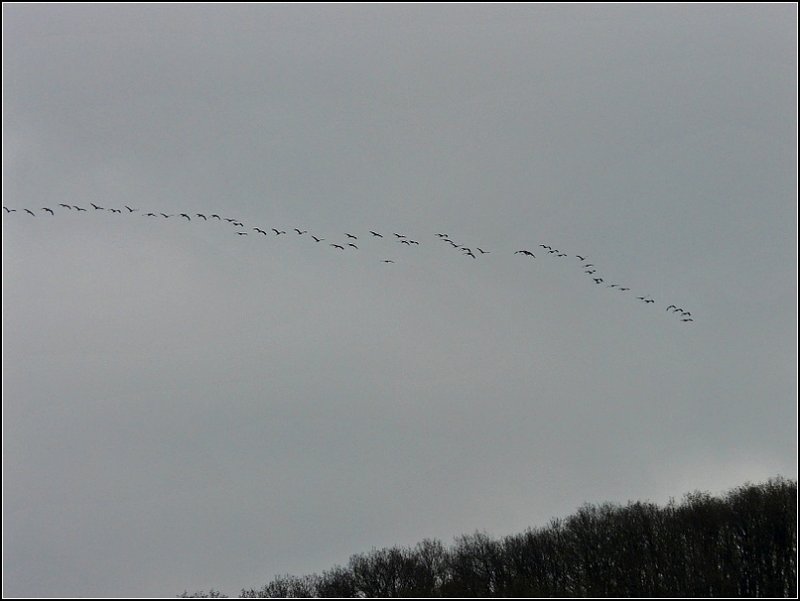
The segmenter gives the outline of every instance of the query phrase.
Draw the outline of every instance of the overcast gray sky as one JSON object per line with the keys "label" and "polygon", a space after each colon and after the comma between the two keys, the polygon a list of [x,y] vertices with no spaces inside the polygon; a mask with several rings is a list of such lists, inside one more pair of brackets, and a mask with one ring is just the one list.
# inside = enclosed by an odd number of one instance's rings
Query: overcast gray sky
{"label": "overcast gray sky", "polygon": [[[797,5],[127,5],[3,4],[3,204],[18,211],[3,214],[3,593],[8,596],[171,596],[188,589],[260,587],[276,574],[321,571],[372,548],[484,530],[497,537],[571,513],[584,502],[647,500],[661,503],[697,488],[714,492],[777,475],[797,477]],[[473,249],[476,259],[436,237],[437,232]],[[669,304],[688,310],[694,321],[684,323]],[[239,219],[241,227],[196,213]],[[420,243],[401,245],[395,231]],[[149,211],[192,217],[146,217]],[[578,254],[596,267],[587,275]]]}

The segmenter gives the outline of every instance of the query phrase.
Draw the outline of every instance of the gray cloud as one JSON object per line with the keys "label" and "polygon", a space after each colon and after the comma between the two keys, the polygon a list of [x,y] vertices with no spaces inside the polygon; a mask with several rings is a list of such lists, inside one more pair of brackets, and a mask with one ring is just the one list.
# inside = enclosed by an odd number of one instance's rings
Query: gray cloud
{"label": "gray cloud", "polygon": [[[213,212],[243,220],[251,235],[235,236],[231,225],[100,212],[3,216],[4,593],[11,596],[165,596],[213,586],[229,593],[266,583],[275,573],[321,571],[361,550],[484,529],[499,536],[567,514],[586,501],[666,500],[694,488],[717,490],[779,474],[796,478],[797,294],[796,7],[788,5],[660,6],[527,6],[34,5],[4,5],[4,205],[36,209],[64,202],[180,213]],[[586,254],[607,282],[628,285],[629,293],[597,286],[583,273],[575,254]],[[440,231],[492,253],[472,261],[433,236]],[[550,243],[571,256],[526,258],[513,251]],[[693,311],[695,323],[683,324],[664,310],[672,302]],[[359,250],[337,251],[326,245],[345,241],[344,231],[358,234]],[[406,233],[423,243],[410,249],[392,240],[392,232]],[[299,226],[327,239],[319,245],[290,231]],[[287,229],[287,236],[260,236],[255,227]]]}

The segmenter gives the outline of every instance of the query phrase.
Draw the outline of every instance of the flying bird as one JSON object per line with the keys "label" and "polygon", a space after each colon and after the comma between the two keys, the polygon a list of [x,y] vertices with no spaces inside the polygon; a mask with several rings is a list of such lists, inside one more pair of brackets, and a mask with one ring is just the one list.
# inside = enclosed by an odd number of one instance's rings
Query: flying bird
{"label": "flying bird", "polygon": [[599,284],[603,282],[604,280],[601,278],[593,278],[594,282],[597,284]]}
{"label": "flying bird", "polygon": [[286,232],[285,231],[281,231],[275,228],[272,228],[272,231],[274,231],[276,235],[286,234]]}
{"label": "flying bird", "polygon": [[183,213],[179,215],[184,217],[189,221],[191,221],[189,214]]}
{"label": "flying bird", "polygon": [[533,257],[534,259],[535,257],[535,255],[531,252],[527,250],[519,250],[514,253],[515,254],[521,254]]}
{"label": "flying bird", "polygon": [[61,203],[60,202],[59,206],[66,208],[70,210],[72,210],[72,207],[70,205]]}
{"label": "flying bird", "polygon": [[33,216],[35,216],[35,213],[32,211],[28,209],[24,209],[25,211],[26,212]]}
{"label": "flying bird", "polygon": [[476,247],[477,250],[482,254],[490,254],[490,251],[485,251],[479,247]]}
{"label": "flying bird", "polygon": [[349,238],[353,239],[357,239],[357,236],[347,233],[344,234]]}
{"label": "flying bird", "polygon": [[338,249],[344,250],[344,247],[340,245],[336,244],[331,244],[329,245]]}
{"label": "flying bird", "polygon": [[5,206],[2,207],[6,212],[10,213],[11,212],[15,212],[18,210],[14,209],[9,209],[9,208]]}
{"label": "flying bird", "polygon": [[54,215],[54,213],[52,209],[45,207],[44,207],[40,209],[48,212],[52,215]]}
{"label": "flying bird", "polygon": [[358,249],[358,248],[355,244],[351,243],[348,243],[348,246],[350,246],[356,249]]}
{"label": "flying bird", "polygon": [[241,236],[242,235],[248,235],[248,233],[246,232],[236,232],[236,234]]}
{"label": "flying bird", "polygon": [[196,216],[200,217],[207,221],[207,217],[203,214],[197,213]]}
{"label": "flying bird", "polygon": [[320,242],[324,240],[325,239],[317,238],[316,236],[312,235],[312,237],[315,241],[316,242]]}
{"label": "flying bird", "polygon": [[73,205],[74,208],[78,211],[87,211],[87,209],[82,208],[76,205]]}
{"label": "flying bird", "polygon": [[373,236],[378,237],[382,237],[380,238],[384,237],[380,234],[371,230],[370,231],[370,232]]}
{"label": "flying bird", "polygon": [[155,217],[156,215],[155,213],[149,212],[151,213],[147,213],[146,216],[151,217]]}
{"label": "flying bird", "polygon": [[159,213],[165,218],[168,218],[172,216],[173,215],[168,215],[163,213]]}
{"label": "flying bird", "polygon": [[297,228],[294,228],[294,232],[295,231],[300,235],[307,233],[307,230],[301,230]]}
{"label": "flying bird", "polygon": [[406,236],[401,234],[395,233],[394,234],[395,236],[399,238],[405,238]]}
{"label": "flying bird", "polygon": [[211,217],[216,218],[219,220],[221,220],[221,217],[217,214],[212,214]]}
{"label": "flying bird", "polygon": [[126,205],[124,205],[127,210],[132,213],[133,212],[138,211],[138,208],[132,208]]}
{"label": "flying bird", "polygon": [[576,255],[577,258],[579,258],[579,260],[584,261],[582,260],[586,260],[586,258],[579,255]]}
{"label": "flying bird", "polygon": [[262,235],[267,235],[267,232],[259,228],[255,227],[253,229],[258,232],[264,234]]}
{"label": "flying bird", "polygon": [[104,208],[94,204],[95,203],[90,203],[96,211],[97,210],[104,210],[102,209]]}
{"label": "flying bird", "polygon": [[382,260],[382,262],[387,263],[392,263],[396,262],[394,260],[384,259],[386,260]]}

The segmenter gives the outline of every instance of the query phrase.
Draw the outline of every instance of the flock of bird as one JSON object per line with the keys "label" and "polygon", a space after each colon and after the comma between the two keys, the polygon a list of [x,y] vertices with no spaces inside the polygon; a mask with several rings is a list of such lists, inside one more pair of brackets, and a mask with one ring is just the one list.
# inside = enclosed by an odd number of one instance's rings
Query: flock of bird
{"label": "flock of bird", "polygon": [[[227,222],[235,228],[234,234],[238,236],[246,236],[253,233],[269,237],[271,232],[274,237],[286,235],[288,231],[273,227],[268,230],[257,227],[253,227],[248,230],[240,220],[215,214],[187,213],[168,214],[161,212],[144,212],[137,208],[123,205],[128,215],[138,214],[148,218],[171,218],[184,219],[188,222],[195,220]],[[580,261],[581,267],[596,285],[624,293],[630,292],[632,288],[616,283],[609,283],[597,274],[597,267],[584,255],[573,255]],[[492,252],[476,246],[473,248],[457,243],[447,233],[435,233],[436,237],[443,243],[448,244],[464,256],[475,260]],[[308,236],[316,243],[328,242],[328,246],[338,251],[360,250],[355,241],[359,239],[357,235],[345,232],[345,238],[335,241],[330,241],[312,234]],[[410,247],[421,244],[418,240],[411,239],[407,235],[395,232],[386,235],[369,229],[367,237],[378,238],[389,238],[400,244]],[[666,312],[678,318],[684,323],[694,322],[691,312],[674,304],[666,306]],[[545,244],[539,244],[536,251],[541,256],[549,256],[561,258],[570,257],[569,254]],[[63,203],[59,203],[58,207],[75,213],[88,212],[89,208]],[[91,211],[106,211],[117,214],[124,214],[123,209],[103,207],[90,202]],[[512,254],[536,260],[537,256],[531,249],[519,249]],[[639,302],[646,304],[656,304],[655,300],[648,295],[636,296]],[[56,213],[51,207],[40,207],[39,211],[54,217]],[[295,236],[302,236],[309,234],[308,230],[294,227]],[[17,208],[1,207],[7,216],[18,211]],[[36,211],[25,207],[23,212],[33,217],[37,216]],[[395,263],[394,259],[381,259],[382,263]]]}

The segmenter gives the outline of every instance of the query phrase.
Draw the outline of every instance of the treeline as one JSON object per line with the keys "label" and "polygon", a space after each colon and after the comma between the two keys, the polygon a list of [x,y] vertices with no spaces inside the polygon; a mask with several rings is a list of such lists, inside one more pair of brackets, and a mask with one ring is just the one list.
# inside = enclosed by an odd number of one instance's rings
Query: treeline
{"label": "treeline", "polygon": [[[796,596],[797,514],[797,483],[779,477],[759,485],[745,484],[718,498],[702,492],[690,493],[680,502],[661,507],[648,503],[585,505],[568,518],[552,520],[548,526],[496,540],[481,532],[458,537],[449,548],[437,540],[424,540],[413,547],[389,547],[351,556],[346,566],[336,566],[320,574],[278,576],[260,589],[242,589],[240,598],[333,597],[544,597],[555,596],[638,597]],[[220,597],[222,593],[212,590],[207,593],[183,593],[182,597]]]}

